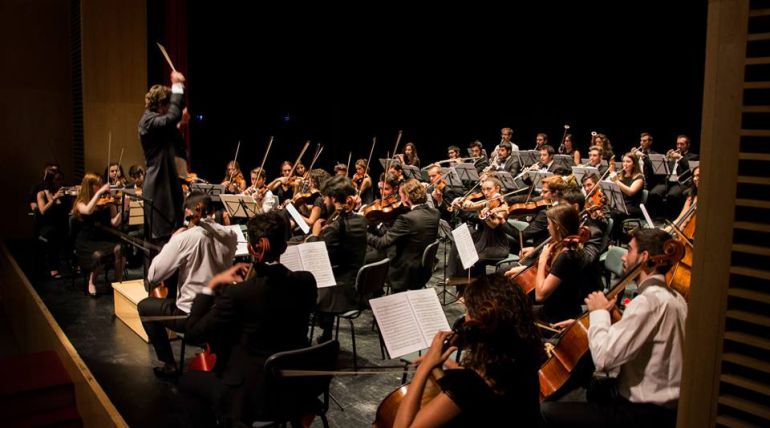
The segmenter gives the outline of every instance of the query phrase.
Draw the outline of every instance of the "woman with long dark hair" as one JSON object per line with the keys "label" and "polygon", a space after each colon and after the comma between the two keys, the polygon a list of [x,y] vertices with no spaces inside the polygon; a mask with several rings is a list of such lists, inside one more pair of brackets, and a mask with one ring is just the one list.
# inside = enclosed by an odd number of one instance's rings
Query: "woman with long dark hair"
{"label": "woman with long dark hair", "polygon": [[[456,333],[444,332],[437,333],[427,354],[418,360],[418,368],[396,416],[394,427],[421,426],[496,426],[506,421],[508,426],[534,427],[539,423],[539,385],[538,370],[545,357],[541,339],[534,323],[530,302],[521,289],[511,286],[504,276],[498,273],[483,277],[465,290],[463,298],[466,308],[465,321]],[[443,375],[437,380],[442,392],[421,408],[420,400],[431,373]],[[443,342],[455,333],[462,352],[460,366],[447,359],[456,348],[443,349]],[[440,369],[446,364],[447,370]]]}

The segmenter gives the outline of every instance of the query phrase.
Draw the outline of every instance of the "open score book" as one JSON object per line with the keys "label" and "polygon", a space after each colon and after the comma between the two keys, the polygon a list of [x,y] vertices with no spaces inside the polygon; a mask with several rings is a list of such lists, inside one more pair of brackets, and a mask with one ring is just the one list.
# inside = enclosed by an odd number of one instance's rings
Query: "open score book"
{"label": "open score book", "polygon": [[428,348],[437,332],[450,330],[446,317],[434,288],[413,290],[368,300],[380,330],[386,347],[391,358],[398,358],[407,354]]}

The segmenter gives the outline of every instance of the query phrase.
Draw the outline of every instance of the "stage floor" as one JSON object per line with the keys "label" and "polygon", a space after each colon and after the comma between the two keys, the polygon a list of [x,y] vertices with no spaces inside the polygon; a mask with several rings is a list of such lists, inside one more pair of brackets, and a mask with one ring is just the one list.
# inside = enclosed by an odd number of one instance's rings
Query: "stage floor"
{"label": "stage floor", "polygon": [[[38,258],[34,241],[8,241],[8,246],[44,302],[114,404],[131,427],[167,427],[176,426],[177,415],[181,412],[181,403],[175,384],[156,379],[151,368],[157,364],[152,346],[144,341],[114,316],[112,291],[108,284],[97,283],[101,296],[94,300],[83,293],[84,279],[79,277],[72,288],[69,272],[61,279],[51,280]],[[379,403],[392,391],[400,385],[402,375],[395,373],[370,376],[340,376],[333,379],[330,391],[343,410],[332,401],[327,416],[332,427],[358,427],[371,426]],[[358,366],[390,366],[400,364],[399,360],[381,360],[378,337],[371,329],[372,321],[371,312],[367,312],[355,321]],[[347,322],[340,323],[340,368],[352,367],[352,352],[351,337]],[[455,303],[444,307],[450,324],[463,314],[461,306]],[[444,278],[441,265],[428,284],[430,288]],[[129,269],[130,278],[141,278],[141,269]],[[188,347],[186,353],[188,359],[198,351],[197,347]],[[171,342],[175,355],[179,356],[179,342]],[[443,263],[443,244],[438,256]],[[312,427],[323,426],[317,418]],[[316,337],[321,331],[315,328]]]}

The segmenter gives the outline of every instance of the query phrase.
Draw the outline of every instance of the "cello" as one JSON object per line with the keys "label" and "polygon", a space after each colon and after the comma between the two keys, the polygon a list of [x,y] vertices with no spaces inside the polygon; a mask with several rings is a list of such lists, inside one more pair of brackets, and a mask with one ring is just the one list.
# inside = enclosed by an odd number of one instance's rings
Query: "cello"
{"label": "cello", "polygon": [[[539,370],[540,388],[540,398],[541,402],[550,398],[559,392],[569,380],[572,374],[589,350],[588,330],[590,321],[589,312],[586,312],[561,332],[558,343],[553,349],[551,355]],[[659,266],[665,264],[673,265],[684,256],[684,248],[682,243],[671,238],[664,245],[663,254],[653,256],[645,263],[639,263],[626,273],[606,295],[607,299],[611,301],[616,298],[621,291],[643,271],[649,273]],[[617,306],[613,306],[610,313],[612,323],[619,321],[622,315]]]}
{"label": "cello", "polygon": [[697,202],[693,202],[682,218],[678,223],[671,223],[671,229],[674,233],[674,238],[681,242],[684,246],[684,257],[670,269],[666,274],[665,279],[667,285],[682,295],[686,301],[689,301],[691,277],[694,243],[693,242],[696,220],[696,208]]}

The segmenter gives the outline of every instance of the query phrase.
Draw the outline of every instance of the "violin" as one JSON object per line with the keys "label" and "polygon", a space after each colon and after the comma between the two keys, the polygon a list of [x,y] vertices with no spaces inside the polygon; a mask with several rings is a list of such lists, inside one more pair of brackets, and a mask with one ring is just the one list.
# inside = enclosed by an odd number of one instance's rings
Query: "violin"
{"label": "violin", "polygon": [[395,219],[396,216],[407,210],[406,205],[402,204],[396,195],[392,195],[386,198],[374,201],[372,204],[365,206],[362,210],[364,216],[369,224],[376,224],[382,222],[390,222]]}
{"label": "violin", "polygon": [[120,204],[123,197],[122,192],[118,192],[114,194],[108,194],[104,195],[97,200],[96,205],[98,207],[102,207],[113,204]]}
{"label": "violin", "polygon": [[[541,402],[557,394],[569,380],[572,373],[589,350],[588,331],[590,321],[589,312],[586,312],[572,324],[561,332],[558,344],[553,349],[551,355],[539,370],[540,386],[540,398]],[[667,264],[673,264],[681,260],[684,254],[684,248],[681,242],[671,239],[664,244],[663,254],[650,257],[647,263],[638,264],[623,276],[618,282],[606,295],[607,299],[611,301],[633,280],[643,271],[648,274],[660,265]],[[622,315],[617,307],[613,306],[610,315],[613,323],[619,321]]]}
{"label": "violin", "polygon": [[551,201],[544,199],[539,199],[541,200],[521,203],[513,204],[508,207],[508,214],[515,217],[519,216],[532,215],[537,213],[542,209],[547,208],[551,205]]}

